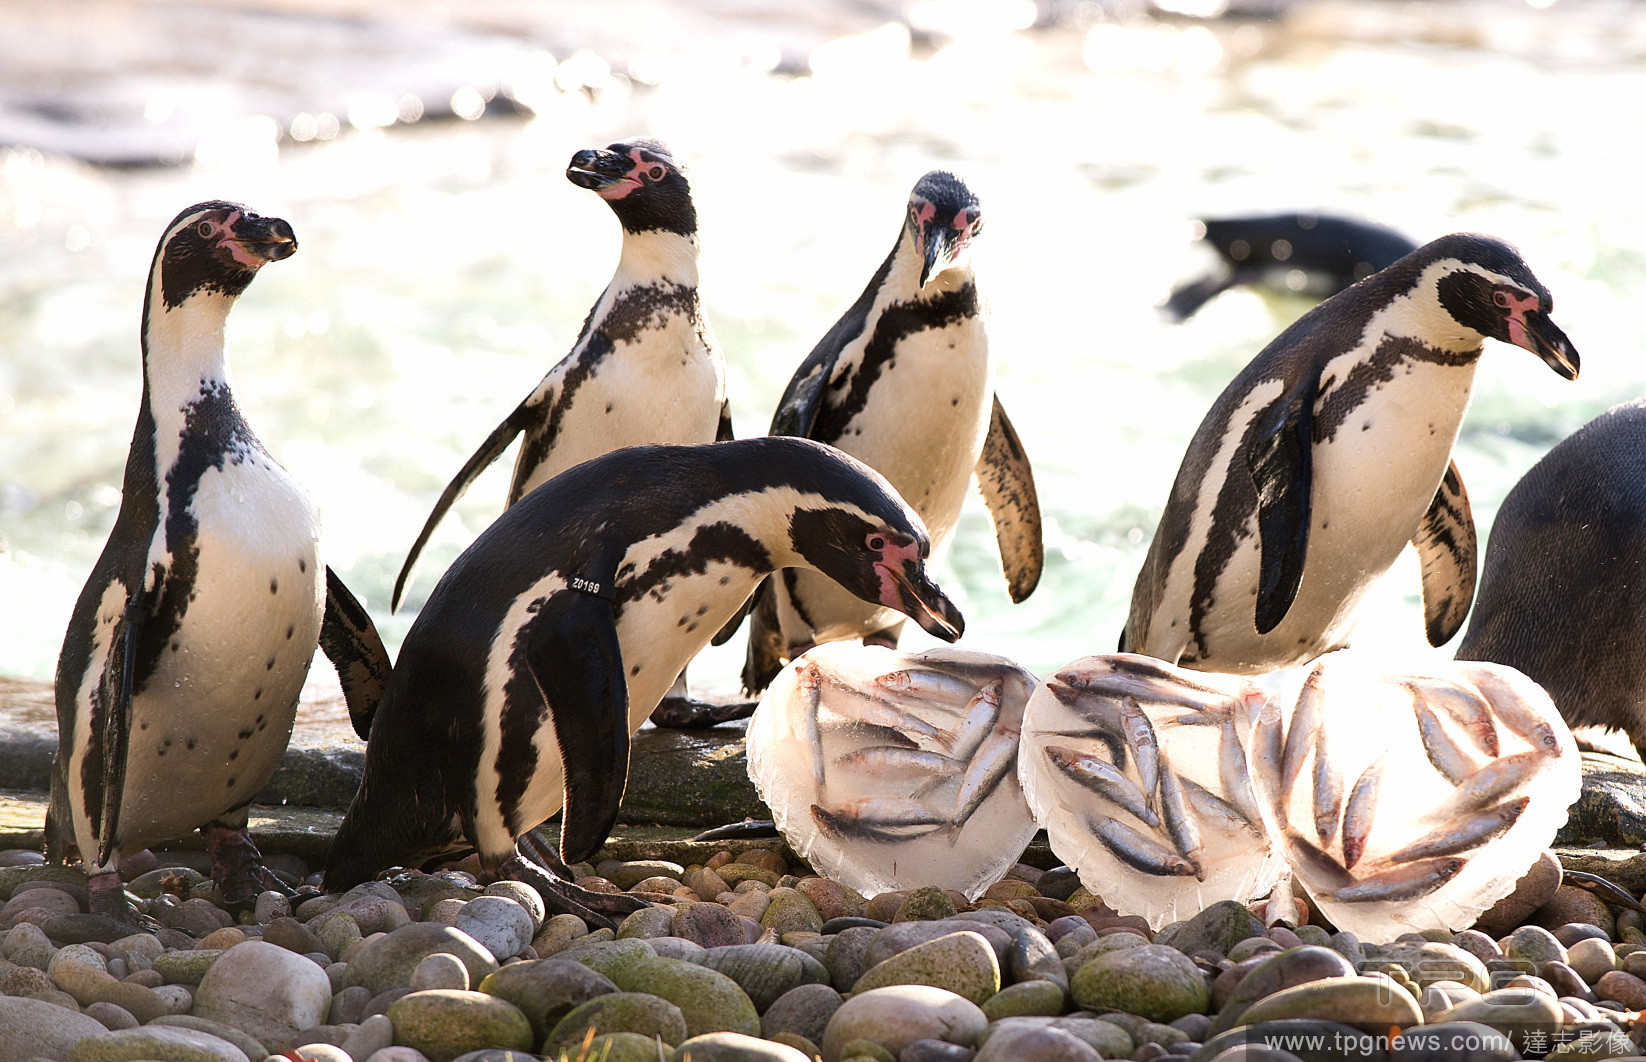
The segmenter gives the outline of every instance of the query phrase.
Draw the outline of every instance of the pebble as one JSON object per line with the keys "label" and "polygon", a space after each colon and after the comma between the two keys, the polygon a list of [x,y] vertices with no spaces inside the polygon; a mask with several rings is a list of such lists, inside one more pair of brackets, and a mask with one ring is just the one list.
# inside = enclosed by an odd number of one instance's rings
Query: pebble
{"label": "pebble", "polygon": [[751,999],[733,979],[717,971],[682,960],[654,957],[644,959],[627,966],[612,978],[621,991],[650,993],[672,1003],[680,1010],[689,1037],[711,1032],[738,1032],[752,1036],[759,1035],[759,1015]]}
{"label": "pebble", "polygon": [[976,1055],[974,1062],[1096,1062],[1103,1057],[1092,1047],[1068,1031],[1050,1026],[1035,1027],[1025,1026],[1002,1029],[991,1035]]}
{"label": "pebble", "polygon": [[567,914],[558,914],[547,920],[532,942],[533,949],[541,959],[557,953],[589,934],[588,925],[578,916]]}
{"label": "pebble", "polygon": [[241,1030],[222,1023],[190,1014],[165,1015],[153,1021],[150,1025],[190,1029],[217,1037],[233,1044],[247,1054],[248,1058],[259,1058],[259,1052],[266,1050],[262,1043]]}
{"label": "pebble", "polygon": [[1236,943],[1251,937],[1262,936],[1264,931],[1263,923],[1240,903],[1230,900],[1214,903],[1188,919],[1161,930],[1154,943],[1175,948],[1187,956],[1206,949],[1225,956]]}
{"label": "pebble", "polygon": [[872,967],[889,958],[916,945],[954,932],[967,931],[981,935],[995,952],[997,961],[1003,968],[1009,966],[1010,950],[1014,939],[1011,933],[994,925],[956,919],[893,924],[877,932],[865,956],[866,967]]}
{"label": "pebble", "polygon": [[408,985],[414,991],[437,989],[466,990],[470,988],[468,970],[456,956],[443,952],[437,952],[423,957],[413,970]]}
{"label": "pebble", "polygon": [[815,906],[801,893],[791,888],[774,888],[768,895],[769,903],[759,920],[763,927],[779,935],[794,931],[821,932],[823,919]]}
{"label": "pebble", "polygon": [[0,1028],[7,1032],[0,1040],[0,1058],[12,1062],[23,1062],[31,1058],[63,1059],[74,1044],[84,1038],[108,1031],[95,1017],[39,1000],[0,994]]}
{"label": "pebble", "polygon": [[1204,1012],[1209,1004],[1209,990],[1199,970],[1187,956],[1173,948],[1158,944],[1147,944],[1127,950],[1100,955],[1081,968],[1071,982],[1071,992],[1076,1003],[1087,1010],[1119,1010],[1154,1021],[1168,1022],[1187,1013]]}
{"label": "pebble", "polygon": [[679,1045],[675,1057],[695,1062],[809,1062],[809,1057],[793,1047],[734,1032],[717,1032],[690,1038]]}
{"label": "pebble", "polygon": [[671,931],[674,936],[685,938],[705,948],[711,948],[742,944],[746,939],[746,931],[738,912],[716,903],[684,903],[677,906],[671,922]]}
{"label": "pebble", "polygon": [[1567,943],[1567,965],[1588,984],[1593,985],[1604,974],[1616,969],[1616,958],[1610,941],[1603,936],[1587,937]]}
{"label": "pebble", "polygon": [[579,963],[556,958],[509,964],[486,978],[479,984],[479,990],[510,1002],[525,1015],[533,1028],[535,1040],[539,1042],[574,1008],[592,999],[618,991],[616,984],[600,973]]}
{"label": "pebble", "polygon": [[761,1035],[770,1038],[785,1032],[796,1034],[815,1044],[821,1042],[829,1020],[845,1001],[841,994],[827,984],[803,984],[789,990],[766,1007],[761,1016]]}
{"label": "pebble", "polygon": [[994,949],[981,934],[969,930],[948,934],[916,945],[870,967],[854,985],[854,991],[865,991],[893,985],[926,985],[946,989],[976,1004],[982,1004],[1001,990],[1001,971]]}
{"label": "pebble", "polygon": [[565,1015],[543,1041],[540,1053],[554,1058],[563,1049],[575,1056],[588,1030],[630,1032],[649,1037],[657,1037],[672,1048],[686,1039],[686,1024],[679,1008],[669,1001],[651,994],[634,992],[614,992],[599,996],[575,1007]]}
{"label": "pebble", "polygon": [[1432,941],[1396,943],[1379,949],[1376,956],[1378,962],[1399,964],[1421,988],[1443,979],[1458,982],[1478,991],[1485,991],[1492,986],[1485,964],[1472,954],[1451,944]]}
{"label": "pebble", "polygon": [[132,1014],[116,1004],[101,1001],[88,1004],[83,1011],[86,1016],[94,1018],[108,1030],[118,1030],[138,1027],[140,1023]]}
{"label": "pebble", "polygon": [[200,979],[192,1010],[195,1015],[240,1029],[263,1042],[286,1039],[325,1020],[332,1001],[332,990],[326,974],[311,962],[284,949],[261,941],[247,941],[222,953]]}
{"label": "pebble", "polygon": [[1528,919],[1535,925],[1551,930],[1570,923],[1585,923],[1597,926],[1610,937],[1616,932],[1615,920],[1606,904],[1597,896],[1584,889],[1564,884],[1555,889],[1553,895]]}
{"label": "pebble", "polygon": [[897,910],[891,922],[929,921],[947,919],[956,914],[956,908],[947,891],[934,885],[912,890]]}
{"label": "pebble", "polygon": [[1326,978],[1282,990],[1255,1002],[1239,1018],[1240,1025],[1295,1018],[1311,1018],[1337,1021],[1370,1033],[1387,1033],[1392,1026],[1402,1028],[1422,1023],[1424,1016],[1415,999],[1386,975],[1366,973],[1357,976]]}
{"label": "pebble", "polygon": [[455,929],[467,934],[487,949],[498,962],[516,955],[531,942],[536,927],[529,911],[511,897],[499,895],[483,895],[468,902],[456,916]]}
{"label": "pebble", "polygon": [[1594,989],[1598,997],[1614,1001],[1633,1011],[1646,1009],[1646,981],[1628,972],[1620,970],[1613,970],[1604,974],[1595,982]]}
{"label": "pebble", "polygon": [[836,919],[866,917],[868,901],[858,892],[842,884],[819,877],[810,877],[799,882],[794,888],[811,902],[826,925]]}
{"label": "pebble", "polygon": [[976,1005],[946,990],[927,986],[894,986],[854,995],[837,1010],[829,1021],[820,1045],[825,1059],[839,1058],[839,1048],[851,1040],[869,1039],[897,1056],[907,1044],[916,1040],[932,1038],[969,1046],[987,1026],[987,1019]]}
{"label": "pebble", "polygon": [[467,934],[452,927],[430,923],[410,923],[368,944],[348,964],[344,979],[345,986],[362,985],[377,993],[393,988],[408,987],[413,969],[427,955],[442,951],[456,956],[468,970],[471,985],[498,969],[498,963],[489,951]]}
{"label": "pebble", "polygon": [[1517,1051],[1525,1051],[1530,1044],[1541,1044],[1545,1051],[1563,1022],[1561,1004],[1551,995],[1528,988],[1505,988],[1488,992],[1477,998],[1460,1004],[1436,1016],[1436,1024],[1452,1022],[1473,1022],[1485,1025],[1509,1037]]}
{"label": "pebble", "polygon": [[150,1025],[135,1029],[103,1032],[80,1039],[67,1053],[66,1062],[123,1062],[134,1059],[152,1060],[156,1062],[249,1062],[247,1054],[228,1040],[195,1030],[154,1025]]}
{"label": "pebble", "polygon": [[829,972],[822,962],[796,948],[773,944],[741,944],[711,949],[693,957],[691,961],[728,976],[741,987],[762,1014],[779,998],[802,984],[829,982]]}
{"label": "pebble", "polygon": [[905,1046],[899,1056],[899,1062],[972,1062],[975,1052],[971,1048],[934,1039],[920,1039],[912,1042]]}
{"label": "pebble", "polygon": [[599,934],[592,935],[557,954],[557,958],[581,963],[614,980],[619,971],[638,961],[655,956],[655,952],[644,940],[633,938],[621,940],[595,939]]}
{"label": "pebble", "polygon": [[640,939],[673,935],[673,924],[674,912],[660,907],[649,907],[631,913],[621,923],[617,932],[617,939]]}
{"label": "pebble", "polygon": [[1545,962],[1566,960],[1566,949],[1547,929],[1533,925],[1525,925],[1517,928],[1500,942],[1505,958],[1531,963],[1532,973],[1541,974],[1542,967]]}
{"label": "pebble", "polygon": [[776,886],[781,875],[769,869],[745,863],[733,862],[716,867],[716,872],[735,892],[744,882],[754,881],[769,888]]}
{"label": "pebble", "polygon": [[981,1004],[981,1008],[990,1023],[1006,1017],[1023,1016],[1056,1016],[1062,1013],[1068,995],[1063,987],[1055,982],[1043,980],[1031,980],[1008,986]]}
{"label": "pebble", "polygon": [[437,989],[409,993],[395,1001],[387,1010],[397,1041],[420,1051],[432,1062],[447,1062],[465,1052],[492,1047],[527,1052],[534,1044],[531,1023],[519,1009],[505,1000],[482,992]]}
{"label": "pebble", "polygon": [[824,961],[834,987],[841,992],[850,991],[863,972],[868,968],[867,955],[868,949],[880,931],[869,927],[853,927],[840,931],[830,943]]}

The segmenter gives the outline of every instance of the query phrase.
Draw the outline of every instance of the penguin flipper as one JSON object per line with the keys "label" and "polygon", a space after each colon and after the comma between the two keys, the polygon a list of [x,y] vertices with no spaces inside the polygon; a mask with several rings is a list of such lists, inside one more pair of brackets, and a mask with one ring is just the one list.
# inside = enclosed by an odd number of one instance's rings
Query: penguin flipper
{"label": "penguin flipper", "polygon": [[1015,603],[1021,603],[1034,591],[1042,574],[1044,555],[1040,510],[1031,466],[1020,440],[996,395],[989,428],[975,471],[979,486],[995,526],[998,547],[1011,599]]}
{"label": "penguin flipper", "polygon": [[445,514],[466,492],[476,478],[497,459],[523,429],[527,419],[524,404],[511,413],[488,437],[447,485],[410,549],[396,580],[391,598],[390,614],[398,610],[406,587],[413,577],[420,554]]}
{"label": "penguin flipper", "polygon": [[344,694],[353,728],[362,741],[368,739],[373,716],[382,698],[392,667],[387,652],[369,615],[329,565],[326,570],[327,594],[318,645],[336,669]]}
{"label": "penguin flipper", "polygon": [[784,641],[777,613],[776,593],[772,578],[768,576],[752,594],[749,620],[750,628],[745,664],[742,674],[743,689],[750,695],[758,694],[765,689],[783,666]]}
{"label": "penguin flipper", "polygon": [[1261,414],[1252,434],[1246,460],[1257,499],[1260,552],[1259,584],[1255,614],[1256,631],[1264,635],[1281,624],[1295,599],[1304,571],[1312,509],[1312,422],[1319,377],[1318,368]]}
{"label": "penguin flipper", "polygon": [[1426,632],[1430,644],[1437,647],[1449,640],[1461,626],[1472,604],[1477,578],[1477,539],[1468,496],[1454,460],[1450,463],[1433,499],[1411,540],[1420,556]]}
{"label": "penguin flipper", "polygon": [[730,640],[736,633],[741,626],[744,620],[754,607],[759,588],[749,596],[733,615],[711,639],[711,646],[719,646]]}
{"label": "penguin flipper", "polygon": [[[153,592],[141,586],[128,597],[124,611],[111,633],[110,649],[101,680],[99,696],[103,710],[99,715],[102,785],[96,866],[107,866],[116,847],[130,739],[131,707],[139,640]],[[81,853],[84,858],[94,853]]]}
{"label": "penguin flipper", "polygon": [[722,402],[717,429],[716,442],[733,441],[735,437],[730,413],[729,400]]}
{"label": "penguin flipper", "polygon": [[600,597],[575,591],[561,591],[543,607],[527,648],[526,663],[552,718],[563,764],[565,796],[560,849],[566,863],[580,862],[595,854],[615,824],[626,782],[630,742],[627,681],[611,603]]}

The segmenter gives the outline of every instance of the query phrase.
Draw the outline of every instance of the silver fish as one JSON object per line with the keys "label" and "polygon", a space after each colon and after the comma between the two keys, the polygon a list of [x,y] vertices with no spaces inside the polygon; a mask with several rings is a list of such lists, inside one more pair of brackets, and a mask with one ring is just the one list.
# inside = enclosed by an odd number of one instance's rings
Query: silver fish
{"label": "silver fish", "polygon": [[1404,863],[1432,857],[1455,855],[1475,848],[1508,831],[1516,822],[1529,803],[1530,798],[1523,796],[1471,814],[1445,826],[1436,829],[1387,857],[1387,863]]}
{"label": "silver fish", "polygon": [[920,748],[919,742],[894,728],[866,723],[852,719],[847,718],[834,720],[821,725],[820,729],[826,729],[831,732],[844,731],[853,738],[873,742],[886,746],[895,746],[912,750]]}
{"label": "silver fish", "polygon": [[1385,753],[1372,762],[1363,772],[1352,789],[1344,810],[1342,829],[1342,847],[1345,867],[1353,868],[1362,857],[1376,813],[1381,783],[1387,757]]}
{"label": "silver fish", "polygon": [[1149,806],[1145,794],[1122,772],[1099,757],[1061,746],[1048,745],[1043,749],[1047,759],[1073,781],[1135,816],[1151,827],[1159,827],[1160,820]]}
{"label": "silver fish", "polygon": [[1158,876],[1193,876],[1196,870],[1189,862],[1170,849],[1145,835],[1115,820],[1099,815],[1087,815],[1088,828],[1110,852],[1123,862],[1135,869]]}
{"label": "silver fish", "polygon": [[1262,821],[1245,752],[1240,742],[1236,726],[1232,719],[1225,722],[1220,735],[1218,767],[1220,785],[1229,802],[1247,822],[1258,826]]}
{"label": "silver fish", "polygon": [[955,812],[949,824],[956,828],[965,823],[1016,764],[1020,732],[1016,727],[1000,727],[989,735],[968,768],[960,786]]}
{"label": "silver fish", "polygon": [[[1259,710],[1251,737],[1252,753],[1247,765],[1257,795],[1265,805],[1274,809],[1280,826],[1286,828],[1289,818],[1290,790],[1282,801],[1279,786],[1283,757],[1283,732],[1280,706],[1272,701]],[[1220,754],[1220,770],[1228,757]]]}
{"label": "silver fish", "polygon": [[1095,669],[1070,669],[1070,674],[1101,677],[1105,671],[1113,675],[1154,681],[1198,692],[1211,697],[1235,699],[1244,694],[1250,685],[1242,679],[1230,678],[1240,692],[1231,692],[1227,684],[1217,684],[1210,675],[1169,666],[1156,658],[1139,654],[1117,653],[1101,657],[1102,665]]}
{"label": "silver fish", "polygon": [[963,761],[969,761],[995,726],[1000,714],[1003,680],[995,679],[976,690],[967,705],[964,719],[951,733],[953,758]]}
{"label": "silver fish", "polygon": [[1160,807],[1167,831],[1179,853],[1193,866],[1197,880],[1205,880],[1203,839],[1180,778],[1170,766],[1162,764],[1159,777]]}
{"label": "silver fish", "polygon": [[1421,697],[1414,695],[1413,705],[1421,742],[1427,757],[1436,770],[1454,786],[1459,785],[1481,767],[1480,761],[1455,741],[1447,731],[1438,714],[1431,710]]}
{"label": "silver fish", "polygon": [[822,690],[822,675],[816,663],[807,662],[797,669],[797,682],[803,701],[801,709],[800,735],[810,763],[815,787],[821,793],[825,785],[825,764],[819,719]]}
{"label": "silver fish", "polygon": [[977,684],[942,672],[921,668],[908,668],[877,676],[872,682],[876,687],[888,693],[919,699],[923,702],[952,701],[962,702],[969,701],[977,690]]}
{"label": "silver fish", "polygon": [[1235,806],[1214,792],[1188,778],[1179,778],[1190,807],[1202,822],[1213,825],[1225,833],[1247,831],[1258,837],[1262,836],[1259,820],[1251,820]]}
{"label": "silver fish", "polygon": [[1113,699],[1086,692],[1055,679],[1048,680],[1047,685],[1058,701],[1097,727],[1110,730],[1119,737],[1124,733],[1119,711]]}
{"label": "silver fish", "polygon": [[892,745],[863,748],[841,756],[834,761],[836,766],[855,771],[862,770],[880,776],[914,775],[947,777],[959,772],[965,766],[964,762],[938,753]]}
{"label": "silver fish", "polygon": [[1411,676],[1400,682],[1416,699],[1421,699],[1444,710],[1459,724],[1474,743],[1486,755],[1494,758],[1502,753],[1491,706],[1475,691],[1453,682],[1426,676]]}
{"label": "silver fish", "polygon": [[1085,728],[1081,729],[1038,730],[1033,733],[1038,736],[1085,739],[1102,743],[1110,755],[1110,760],[1114,765],[1123,770],[1128,762],[1128,753],[1124,737],[1102,728]]}
{"label": "silver fish", "polygon": [[1458,873],[1468,861],[1464,858],[1446,857],[1401,865],[1334,890],[1333,898],[1341,902],[1364,902],[1409,900],[1435,891]]}
{"label": "silver fish", "polygon": [[857,690],[860,695],[850,717],[862,722],[919,735],[947,750],[952,746],[952,740],[948,733],[935,727],[912,713],[889,702]]}
{"label": "silver fish", "polygon": [[1315,745],[1322,723],[1325,698],[1321,685],[1323,665],[1317,665],[1307,677],[1301,688],[1289,721],[1282,759],[1280,790],[1283,794],[1292,792],[1302,774],[1303,766],[1310,751]]}
{"label": "silver fish", "polygon": [[1463,782],[1446,802],[1440,816],[1443,821],[1456,813],[1470,812],[1483,808],[1509,794],[1529,780],[1547,760],[1543,752],[1535,750],[1510,756],[1501,757],[1477,771]]}
{"label": "silver fish", "polygon": [[1119,711],[1126,739],[1135,763],[1143,791],[1152,798],[1157,786],[1160,768],[1158,743],[1151,723],[1136,699],[1126,696],[1120,701]]}
{"label": "silver fish", "polygon": [[1510,682],[1490,668],[1482,666],[1470,667],[1471,680],[1490,704],[1496,718],[1512,731],[1526,740],[1536,749],[1546,754],[1559,753],[1560,743],[1553,727],[1539,713],[1532,709]]}
{"label": "silver fish", "polygon": [[947,819],[939,810],[921,801],[887,797],[863,797],[829,809],[834,816],[857,823],[884,828],[943,824]]}
{"label": "silver fish", "polygon": [[1287,861],[1294,868],[1302,870],[1319,879],[1324,879],[1328,888],[1335,891],[1353,885],[1356,880],[1343,865],[1326,852],[1294,831],[1288,830],[1285,835]]}
{"label": "silver fish", "polygon": [[1337,837],[1344,795],[1342,778],[1332,757],[1329,740],[1329,728],[1323,720],[1317,732],[1314,765],[1313,806],[1316,832],[1322,845],[1329,844]]}
{"label": "silver fish", "polygon": [[870,821],[864,821],[840,813],[845,809],[827,810],[813,803],[810,809],[813,820],[821,831],[836,837],[847,837],[883,843],[907,841],[946,829],[947,823],[941,819],[935,823],[919,823],[920,828],[913,832],[898,832]]}
{"label": "silver fish", "polygon": [[[1190,690],[1162,688],[1157,682],[1124,672],[1067,670],[1054,675],[1054,680],[1094,699],[1112,699],[1129,696],[1143,702],[1176,705],[1196,710],[1206,708],[1207,695]],[[1230,699],[1221,694],[1214,694],[1219,701],[1226,701]]]}

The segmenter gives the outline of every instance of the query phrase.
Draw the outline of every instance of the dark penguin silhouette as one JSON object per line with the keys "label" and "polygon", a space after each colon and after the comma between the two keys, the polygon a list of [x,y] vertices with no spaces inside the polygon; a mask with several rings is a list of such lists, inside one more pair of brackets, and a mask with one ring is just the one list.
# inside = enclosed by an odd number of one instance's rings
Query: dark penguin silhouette
{"label": "dark penguin silhouette", "polygon": [[165,230],[151,265],[142,318],[143,394],[124,476],[122,503],[114,528],[75,606],[59,660],[55,689],[60,739],[46,830],[49,853],[60,860],[75,848],[89,869],[92,912],[133,922],[116,867],[122,856],[200,828],[225,900],[244,903],[265,889],[290,891],[262,865],[246,831],[247,807],[273,774],[287,746],[300,691],[318,643],[337,665],[356,730],[364,737],[390,665],[369,617],[320,558],[318,513],[301,487],[274,461],[246,423],[229,388],[223,333],[227,314],[262,265],[289,257],[297,247],[290,224],[226,202],[205,202],[184,210]]}
{"label": "dark penguin silhouette", "polygon": [[[770,434],[806,437],[839,447],[882,473],[923,518],[938,550],[952,534],[974,473],[993,518],[1009,592],[1014,603],[1026,599],[1038,584],[1043,562],[1040,516],[1031,467],[1016,433],[995,394],[986,319],[969,252],[983,225],[980,203],[959,177],[933,170],[915,184],[896,243],[863,292],[796,370],[773,418]],[[764,689],[786,660],[823,641],[855,638],[895,647],[904,619],[892,609],[854,596],[833,581],[811,572],[791,568],[767,581],[754,599],[743,685],[752,693]]]}
{"label": "dark penguin silhouette", "polygon": [[1545,688],[1570,726],[1599,725],[1621,730],[1646,755],[1646,398],[1611,408],[1553,448],[1512,488],[1494,520],[1482,572],[1478,600],[1456,658],[1504,663],[1522,671]]}
{"label": "dark penguin silhouette", "polygon": [[1310,310],[1259,353],[1218,398],[1190,443],[1137,581],[1121,648],[1188,666],[1234,673],[1255,673],[1299,664],[1347,643],[1361,596],[1412,540],[1422,560],[1427,633],[1432,644],[1441,645],[1461,627],[1475,588],[1475,538],[1466,492],[1450,456],[1468,402],[1483,343],[1488,336],[1529,349],[1567,380],[1578,374],[1578,354],[1549,317],[1553,299],[1511,246],[1491,237],[1461,234],[1441,238]]}
{"label": "dark penguin silhouette", "polygon": [[920,519],[876,472],[831,447],[799,439],[765,438],[698,446],[628,448],[579,465],[527,495],[502,515],[449,567],[408,634],[372,727],[363,782],[337,835],[325,872],[327,890],[343,890],[392,865],[417,866],[468,848],[478,849],[485,870],[532,883],[552,907],[606,925],[604,915],[637,909],[638,900],[584,892],[523,858],[515,846],[526,832],[565,806],[560,848],[566,863],[590,857],[609,834],[626,781],[630,734],[641,726],[684,665],[736,613],[761,579],[781,567],[815,568],[865,598],[907,613],[934,635],[953,641],[963,629],[960,614],[925,573],[929,542]]}
{"label": "dark penguin silhouette", "polygon": [[[390,609],[398,608],[426,543],[450,508],[519,435],[523,437],[507,497],[508,506],[568,468],[618,448],[649,443],[703,443],[732,438],[723,361],[703,312],[698,292],[697,218],[686,175],[661,141],[636,139],[574,154],[567,171],[567,180],[604,198],[622,225],[622,248],[615,274],[589,314],[573,347],[479,447],[444,490],[411,548],[396,580]],[[683,675],[663,721],[708,725],[726,713],[687,698]]]}
{"label": "dark penguin silhouette", "polygon": [[[1323,299],[1392,264],[1417,248],[1417,244],[1395,230],[1363,220],[1325,214],[1287,213],[1283,214],[1202,220],[1203,240],[1216,250],[1221,259],[1215,271],[1176,287],[1161,308],[1175,321],[1185,320],[1218,294],[1237,285],[1263,285],[1304,291]],[[1303,288],[1295,289],[1289,282],[1295,272],[1303,274]]]}

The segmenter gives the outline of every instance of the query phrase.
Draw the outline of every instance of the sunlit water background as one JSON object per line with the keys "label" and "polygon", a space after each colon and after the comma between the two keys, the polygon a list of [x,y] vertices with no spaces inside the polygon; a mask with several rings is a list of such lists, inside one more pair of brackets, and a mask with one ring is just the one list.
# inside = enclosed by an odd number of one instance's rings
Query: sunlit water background
{"label": "sunlit water background", "polygon": [[[1046,521],[1047,568],[1038,592],[1021,607],[1008,604],[984,508],[972,503],[938,575],[969,620],[963,645],[1011,656],[1037,672],[1115,644],[1142,556],[1189,436],[1226,381],[1308,303],[1305,298],[1228,292],[1185,325],[1166,325],[1154,308],[1173,284],[1208,263],[1193,217],[1312,208],[1368,216],[1422,239],[1461,229],[1512,240],[1557,298],[1555,317],[1583,355],[1581,380],[1567,384],[1522,350],[1491,344],[1457,451],[1482,538],[1503,495],[1546,448],[1611,404],[1643,393],[1646,220],[1635,144],[1646,125],[1646,5],[1609,1],[1301,2],[1274,19],[1147,18],[1127,7],[946,0],[897,7],[616,4],[478,5],[465,17],[422,3],[389,9],[361,0],[334,20],[295,0],[273,5],[272,30],[247,38],[244,17],[186,5],[97,4],[87,25],[61,4],[0,12],[0,133],[50,149],[0,148],[0,673],[49,678],[73,600],[113,521],[140,385],[137,331],[143,279],[161,227],[187,203],[229,197],[292,221],[302,249],[259,275],[228,325],[237,398],[262,439],[323,506],[325,556],[365,601],[394,650],[440,571],[502,507],[510,458],[482,478],[436,535],[406,610],[387,615],[391,580],[437,493],[482,438],[567,350],[616,261],[619,229],[606,206],[562,177],[571,152],[641,132],[665,138],[689,164],[702,226],[702,296],[726,357],[737,434],[761,434],[792,368],[859,291],[892,243],[909,187],[927,168],[953,168],[981,195],[988,225],[977,250],[1003,398],[1033,459]],[[1357,644],[1404,652],[1423,649],[1417,566],[1409,550],[1364,609]],[[126,127],[14,104],[61,91],[142,116]],[[740,638],[694,667],[699,684],[729,691],[741,659]],[[160,143],[178,165],[103,168],[67,155],[116,158]]]}

